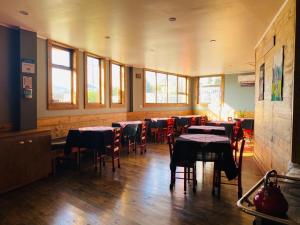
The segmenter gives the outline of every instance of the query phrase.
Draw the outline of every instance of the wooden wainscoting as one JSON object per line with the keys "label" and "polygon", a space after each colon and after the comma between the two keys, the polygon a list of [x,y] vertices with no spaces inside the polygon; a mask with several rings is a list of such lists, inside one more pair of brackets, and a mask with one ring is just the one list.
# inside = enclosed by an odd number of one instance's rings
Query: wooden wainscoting
{"label": "wooden wainscoting", "polygon": [[167,117],[185,115],[192,115],[194,111],[190,110],[183,110],[181,111],[148,111],[132,112],[128,112],[127,115],[127,120],[131,121],[138,120],[143,120],[146,118],[154,118]]}
{"label": "wooden wainscoting", "polygon": [[4,124],[0,124],[0,132],[7,132],[12,130],[13,126],[11,123],[2,123]]}
{"label": "wooden wainscoting", "polygon": [[38,128],[46,128],[51,130],[51,134],[52,138],[55,138],[62,137],[66,136],[70,128],[74,128],[90,126],[111,126],[112,122],[119,121],[123,121],[127,120],[127,113],[125,112],[123,113],[111,113],[101,114],[87,115],[65,116],[55,117],[39,118],[38,121]]}

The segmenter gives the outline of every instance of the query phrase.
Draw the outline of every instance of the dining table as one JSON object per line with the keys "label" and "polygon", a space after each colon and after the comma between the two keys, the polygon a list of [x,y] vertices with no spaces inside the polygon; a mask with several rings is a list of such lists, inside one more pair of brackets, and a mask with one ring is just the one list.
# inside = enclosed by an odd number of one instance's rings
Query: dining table
{"label": "dining table", "polygon": [[234,179],[238,174],[237,168],[234,159],[230,143],[230,140],[227,136],[210,134],[181,134],[177,139],[175,143],[170,165],[171,175],[171,185],[173,185],[175,181],[175,174],[177,165],[184,163],[188,165],[197,161],[209,162],[213,162],[218,164],[218,168],[224,171],[228,180]]}
{"label": "dining table", "polygon": [[[232,136],[233,128],[236,123],[235,121],[220,121],[214,120],[216,121],[209,121],[205,124],[208,126],[220,126],[225,127],[225,132],[228,137],[231,137]],[[241,134],[242,136],[242,131],[240,132]]]}
{"label": "dining table", "polygon": [[225,127],[221,126],[213,126],[197,125],[193,125],[188,128],[188,133],[193,134],[209,134],[222,135],[226,135],[225,131]]}
{"label": "dining table", "polygon": [[97,126],[93,127],[89,127],[73,128],[68,131],[67,139],[66,140],[65,153],[66,155],[70,154],[73,147],[80,148],[78,149],[83,148],[92,149],[102,153],[105,153],[105,148],[106,146],[111,144],[113,140],[113,131],[117,128],[106,126]]}

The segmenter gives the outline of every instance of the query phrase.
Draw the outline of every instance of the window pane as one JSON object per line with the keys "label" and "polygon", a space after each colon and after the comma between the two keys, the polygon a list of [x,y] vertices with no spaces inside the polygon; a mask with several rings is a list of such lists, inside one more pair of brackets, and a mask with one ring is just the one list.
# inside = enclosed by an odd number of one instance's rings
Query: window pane
{"label": "window pane", "polygon": [[60,65],[62,66],[71,67],[71,52],[67,50],[60,49],[58,48],[52,47],[52,64]]}
{"label": "window pane", "polygon": [[187,103],[187,95],[185,94],[178,94],[178,103]]}
{"label": "window pane", "polygon": [[72,81],[71,76],[72,78],[71,72],[70,70],[66,70],[62,69],[52,68],[52,98],[53,102],[60,103],[71,103],[71,91]]}
{"label": "window pane", "polygon": [[168,75],[168,103],[177,103],[177,76],[172,75]]}
{"label": "window pane", "polygon": [[200,103],[204,103],[208,104],[219,105],[221,102],[221,82],[222,78],[220,77],[207,77],[203,78],[200,78],[199,81],[199,97]]}
{"label": "window pane", "polygon": [[186,78],[182,77],[178,77],[178,92],[181,93],[186,93]]}
{"label": "window pane", "polygon": [[121,69],[120,65],[112,64],[112,103],[122,103],[121,100]]}
{"label": "window pane", "polygon": [[100,60],[96,58],[90,57],[88,55],[87,60],[87,83],[88,99],[88,103],[100,103]]}
{"label": "window pane", "polygon": [[167,103],[168,98],[167,85],[167,74],[157,73],[157,103]]}
{"label": "window pane", "polygon": [[145,71],[146,87],[146,103],[156,103],[156,77],[155,72],[147,71]]}

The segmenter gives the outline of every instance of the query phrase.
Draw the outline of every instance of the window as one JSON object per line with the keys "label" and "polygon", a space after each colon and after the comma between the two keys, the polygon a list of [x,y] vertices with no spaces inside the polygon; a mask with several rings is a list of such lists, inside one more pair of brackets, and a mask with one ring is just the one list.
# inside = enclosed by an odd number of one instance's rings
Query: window
{"label": "window", "polygon": [[111,61],[110,74],[110,83],[111,91],[110,89],[111,99],[111,106],[123,106],[125,103],[125,96],[124,92],[125,86],[125,75],[124,66],[118,63],[112,62]]}
{"label": "window", "polygon": [[166,73],[158,72],[147,70],[146,69],[144,73],[145,97],[145,101],[144,99],[145,104],[188,104],[188,79],[182,76],[172,75]]}
{"label": "window", "polygon": [[48,109],[69,109],[78,108],[78,104],[77,95],[78,91],[77,82],[77,69],[76,65],[77,61],[77,50],[70,47],[50,41],[48,41]]}
{"label": "window", "polygon": [[104,71],[104,62],[102,58],[88,53],[85,53],[85,107],[88,108],[94,108],[103,107],[105,102],[104,97],[104,90],[105,86],[104,77],[105,72]]}
{"label": "window", "polygon": [[212,76],[210,77],[199,77],[198,88],[198,104],[217,105],[215,106],[221,105],[223,96],[222,88],[223,78],[222,76]]}

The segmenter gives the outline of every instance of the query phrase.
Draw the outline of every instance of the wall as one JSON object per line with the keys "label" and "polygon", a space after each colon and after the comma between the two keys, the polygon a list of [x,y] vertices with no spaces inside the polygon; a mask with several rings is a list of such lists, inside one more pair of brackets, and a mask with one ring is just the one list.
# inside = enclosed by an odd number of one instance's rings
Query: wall
{"label": "wall", "polygon": [[242,76],[238,74],[233,74],[231,75],[225,75],[224,94],[224,104],[228,105],[231,108],[235,111],[239,111],[254,112],[255,106],[255,90],[254,86],[252,87],[241,87],[240,83],[238,81],[238,76]]}
{"label": "wall", "polygon": [[[258,101],[258,85],[256,86],[255,91],[255,148],[254,150],[255,158],[263,171],[275,169],[280,173],[287,173],[289,162],[291,161],[292,149],[292,135],[293,131],[292,126],[293,94],[294,69],[295,47],[295,30],[296,0],[289,0],[283,10],[275,20],[263,39],[259,44],[255,51],[256,57],[256,81],[258,84],[260,66],[265,63],[265,101]],[[272,102],[271,97],[272,73],[273,57],[283,45],[284,47],[284,72],[283,95],[283,101]],[[274,34],[276,37],[276,45],[269,52],[265,54],[265,49]]]}
{"label": "wall", "polygon": [[235,117],[240,117],[240,111],[242,111],[245,117],[254,118],[255,99],[254,101],[255,91],[255,87],[241,87],[238,81],[238,76],[242,76],[242,74],[225,74],[224,77],[224,103],[223,107],[221,111],[221,118],[219,117],[219,113],[197,104],[197,96],[196,98],[197,92],[197,78],[193,78],[193,89],[195,94],[193,94],[193,109],[197,114],[206,115],[211,119],[227,119],[228,116]]}
{"label": "wall", "polygon": [[0,131],[3,130],[10,129],[11,125],[15,122],[13,118],[16,118],[17,106],[17,101],[16,101],[18,93],[16,90],[17,86],[16,83],[19,81],[16,79],[16,75],[18,72],[17,62],[18,58],[17,56],[18,54],[18,35],[16,30],[9,29],[5,27],[0,26],[0,50],[1,48],[0,55],[0,81],[1,79],[0,86]]}

